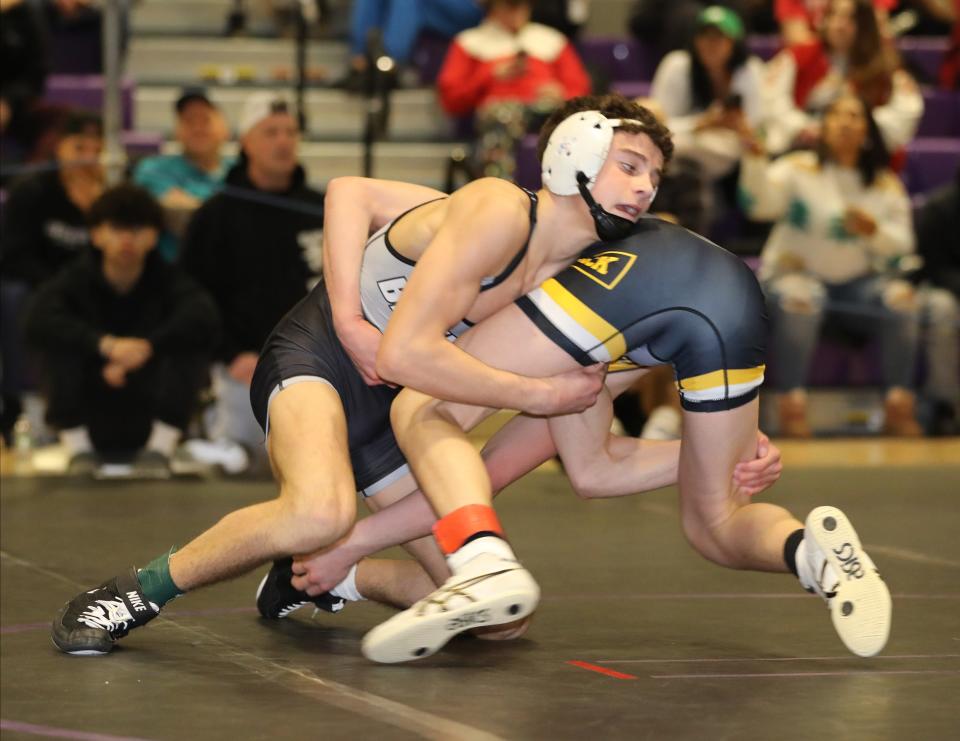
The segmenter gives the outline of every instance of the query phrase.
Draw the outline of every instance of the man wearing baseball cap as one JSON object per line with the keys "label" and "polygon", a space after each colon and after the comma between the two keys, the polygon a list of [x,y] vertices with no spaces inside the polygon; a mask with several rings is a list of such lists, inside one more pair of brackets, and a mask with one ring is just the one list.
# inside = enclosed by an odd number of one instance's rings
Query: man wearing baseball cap
{"label": "man wearing baseball cap", "polygon": [[223,341],[216,354],[219,364],[214,371],[214,389],[217,399],[209,430],[214,439],[231,441],[261,452],[263,434],[250,409],[249,387],[260,349],[275,324],[312,287],[321,264],[320,248],[323,222],[323,194],[307,186],[305,169],[298,162],[299,127],[292,102],[280,93],[264,92],[250,95],[241,112],[237,129],[242,149],[238,163],[227,173],[224,189],[201,206],[192,217],[181,247],[181,264],[211,292],[223,316]]}
{"label": "man wearing baseball cap", "polygon": [[175,103],[175,137],[183,149],[180,154],[152,156],[141,160],[134,173],[134,181],[152,193],[164,208],[166,229],[158,246],[158,252],[170,261],[176,259],[179,240],[192,213],[208,198],[220,188],[233,160],[222,156],[222,147],[229,137],[228,127],[221,112],[201,88],[185,88]]}

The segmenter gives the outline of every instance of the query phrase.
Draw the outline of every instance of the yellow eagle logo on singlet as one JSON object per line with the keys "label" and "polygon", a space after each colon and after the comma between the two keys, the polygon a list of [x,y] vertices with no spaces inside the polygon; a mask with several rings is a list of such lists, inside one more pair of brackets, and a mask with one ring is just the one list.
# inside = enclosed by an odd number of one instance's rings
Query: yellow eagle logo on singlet
{"label": "yellow eagle logo on singlet", "polygon": [[589,257],[584,257],[575,262],[571,267],[611,291],[620,282],[636,261],[636,255],[619,251],[612,250],[594,254]]}

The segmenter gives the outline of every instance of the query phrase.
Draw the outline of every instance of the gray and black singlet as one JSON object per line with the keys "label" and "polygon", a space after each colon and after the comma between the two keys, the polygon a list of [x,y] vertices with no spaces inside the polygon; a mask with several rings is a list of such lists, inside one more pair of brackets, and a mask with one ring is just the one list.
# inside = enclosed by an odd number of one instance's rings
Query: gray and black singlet
{"label": "gray and black singlet", "polygon": [[[337,337],[334,329],[330,304],[322,279],[276,326],[264,345],[251,385],[250,395],[253,412],[262,428],[267,429],[269,403],[275,390],[298,378],[321,379],[336,390],[341,400],[347,421],[350,454],[358,491],[375,494],[406,463],[393,437],[389,419],[390,404],[399,391],[383,385],[370,387],[365,383]],[[365,318],[383,332],[406,281],[416,263],[398,253],[390,243],[390,228],[415,208],[394,219],[370,238],[365,249],[361,277],[361,301]],[[530,199],[530,233],[523,247],[500,274],[482,281],[481,292],[501,283],[517,268],[526,253],[536,222],[536,195],[525,190]],[[470,327],[470,322],[463,320],[447,332],[451,340]]]}

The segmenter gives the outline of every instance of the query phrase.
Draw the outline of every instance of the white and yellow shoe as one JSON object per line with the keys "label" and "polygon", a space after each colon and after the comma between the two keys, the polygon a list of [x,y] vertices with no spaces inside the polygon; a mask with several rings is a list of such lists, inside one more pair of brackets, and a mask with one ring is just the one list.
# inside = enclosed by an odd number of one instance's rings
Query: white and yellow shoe
{"label": "white and yellow shoe", "polygon": [[846,647],[855,654],[862,657],[874,656],[884,648],[888,639],[892,620],[892,603],[889,590],[872,560],[864,551],[855,530],[844,513],[835,507],[823,506],[813,510],[806,519],[804,538],[806,563],[800,567],[801,583],[818,594],[826,601],[834,627]]}
{"label": "white and yellow shoe", "polygon": [[510,623],[526,617],[534,611],[539,601],[540,590],[530,573],[511,557],[484,549],[477,540],[461,549],[449,559],[456,572],[441,587],[412,606],[371,630],[363,639],[362,650],[365,657],[379,663],[396,663],[423,658],[434,654],[454,636],[469,629]]}

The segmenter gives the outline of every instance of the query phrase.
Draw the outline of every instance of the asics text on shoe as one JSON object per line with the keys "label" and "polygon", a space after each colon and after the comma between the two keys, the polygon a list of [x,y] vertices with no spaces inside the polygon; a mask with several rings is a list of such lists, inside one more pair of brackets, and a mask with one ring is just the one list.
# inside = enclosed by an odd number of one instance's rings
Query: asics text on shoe
{"label": "asics text on shoe", "polygon": [[835,507],[818,507],[811,512],[805,523],[805,537],[808,543],[807,557],[818,582],[817,591],[826,600],[833,624],[842,641],[850,651],[859,656],[868,657],[878,654],[884,647],[889,636],[892,618],[892,603],[889,590],[870,557],[865,553],[856,532],[844,513]]}

